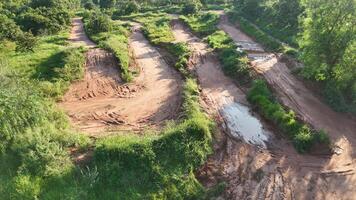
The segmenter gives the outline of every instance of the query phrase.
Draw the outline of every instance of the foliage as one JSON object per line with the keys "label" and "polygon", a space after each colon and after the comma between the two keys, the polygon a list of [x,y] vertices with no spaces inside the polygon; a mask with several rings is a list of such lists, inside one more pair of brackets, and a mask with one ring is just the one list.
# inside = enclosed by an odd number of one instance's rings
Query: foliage
{"label": "foliage", "polygon": [[272,95],[264,81],[258,80],[257,79],[248,94],[248,101],[257,107],[263,116],[277,125],[287,136],[293,140],[293,143],[298,152],[303,153],[308,152],[314,145],[319,144],[329,145],[330,141],[326,133],[322,131],[317,132],[313,131],[306,125],[298,121],[293,111],[288,112],[278,103],[274,102]]}
{"label": "foliage", "polygon": [[[32,81],[22,77],[10,70],[0,72],[0,136],[1,140],[0,145],[0,196],[4,199],[38,199],[46,186],[53,177],[60,177],[73,169],[74,167],[65,148],[79,146],[85,147],[89,142],[86,137],[77,135],[70,131],[67,118],[65,114],[57,110],[51,101],[42,97],[42,93],[38,89],[36,81]],[[1,69],[11,69],[1,61]]]}
{"label": "foliage", "polygon": [[100,12],[96,11],[91,13],[88,19],[85,19],[85,24],[86,32],[90,35],[96,34],[104,32],[108,32],[112,30],[112,24],[110,19],[107,15],[103,14]]}
{"label": "foliage", "polygon": [[344,0],[338,1],[312,0],[310,1],[301,1],[305,7],[305,17],[302,21],[303,31],[299,39],[299,43],[302,50],[302,59],[307,67],[301,73],[307,78],[321,82],[324,86],[324,92],[326,100],[334,108],[339,111],[346,111],[350,112],[355,111],[356,105],[352,96],[354,93],[353,87],[356,80],[355,73],[356,67],[355,63],[356,39],[356,25],[355,23],[356,11],[355,1]]}
{"label": "foliage", "polygon": [[194,14],[198,12],[202,7],[202,2],[201,4],[200,0],[190,0],[189,2],[189,0],[184,4],[183,8],[182,13],[186,15],[190,14]]}
{"label": "foliage", "polygon": [[206,36],[213,33],[217,30],[217,25],[219,21],[219,16],[216,14],[209,12],[207,13],[201,13],[193,15],[185,16],[180,16],[180,19],[186,23],[191,29],[194,32],[203,36]]}
{"label": "foliage", "polygon": [[15,42],[16,42],[17,46],[16,49],[23,52],[26,51],[32,51],[37,41],[36,39],[31,33],[23,32],[17,24],[11,19],[4,15],[0,15],[0,41],[9,40]]}
{"label": "foliage", "polygon": [[254,23],[260,28],[264,31],[276,38],[285,42],[294,47],[297,47],[296,37],[299,32],[299,28],[298,17],[302,14],[303,10],[303,6],[301,5],[299,0],[234,0],[235,9],[240,15]]}
{"label": "foliage", "polygon": [[237,46],[229,36],[225,32],[221,31],[217,31],[206,38],[207,41],[212,48],[218,52],[218,56],[223,66],[223,70],[225,74],[234,78],[237,78],[240,83],[247,83],[251,80],[251,76],[250,71],[248,64],[248,60],[244,52],[237,52]]}

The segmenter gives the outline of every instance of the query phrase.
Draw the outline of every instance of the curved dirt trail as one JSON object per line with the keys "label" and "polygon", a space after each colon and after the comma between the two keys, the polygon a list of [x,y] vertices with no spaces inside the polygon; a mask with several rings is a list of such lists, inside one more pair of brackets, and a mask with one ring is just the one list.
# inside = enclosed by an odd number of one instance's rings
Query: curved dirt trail
{"label": "curved dirt trail", "polygon": [[69,40],[70,40],[71,43],[76,46],[84,46],[90,48],[96,47],[96,44],[89,39],[85,33],[83,24],[82,19],[77,17],[72,19],[72,27]]}
{"label": "curved dirt trail", "polygon": [[[140,76],[132,84],[124,84],[119,76],[118,63],[112,54],[100,49],[91,49],[86,54],[86,70],[84,79],[73,84],[67,92],[61,105],[68,114],[76,127],[85,132],[93,136],[99,136],[103,132],[123,130],[131,130],[135,131],[140,130],[148,126],[157,126],[167,119],[173,119],[179,111],[181,103],[181,90],[182,80],[178,73],[168,65],[154,47],[153,48],[139,31],[134,31],[130,39],[130,45],[133,50],[136,61],[141,70]],[[73,29],[79,28],[74,25]],[[81,21],[77,26],[80,26]]]}
{"label": "curved dirt trail", "polygon": [[[256,71],[262,74],[274,88],[282,102],[294,110],[308,122],[317,128],[322,128],[329,132],[331,137],[336,143],[336,153],[331,156],[326,154],[312,155],[301,155],[295,152],[291,143],[283,139],[271,141],[268,145],[268,150],[263,149],[227,138],[224,148],[218,151],[206,164],[201,171],[201,177],[208,186],[214,184],[221,178],[229,183],[224,198],[231,199],[332,199],[355,199],[356,195],[356,165],[354,148],[356,144],[356,121],[342,114],[335,112],[321,102],[297,79],[291,74],[285,63],[281,62],[274,54],[264,52],[261,46],[223,19],[218,27],[227,32],[237,43],[244,43],[243,47],[247,49],[252,47],[249,56]],[[204,73],[215,73],[214,71],[208,70]],[[216,75],[211,74],[211,79]]]}

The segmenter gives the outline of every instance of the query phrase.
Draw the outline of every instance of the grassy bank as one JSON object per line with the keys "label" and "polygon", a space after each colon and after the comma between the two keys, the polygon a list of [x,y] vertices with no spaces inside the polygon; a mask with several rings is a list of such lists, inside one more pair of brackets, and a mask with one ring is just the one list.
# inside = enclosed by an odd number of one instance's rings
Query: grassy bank
{"label": "grassy bank", "polygon": [[59,197],[66,193],[73,194],[75,183],[67,182],[67,177],[76,171],[68,152],[67,148],[85,148],[89,143],[89,139],[71,130],[67,116],[56,108],[54,101],[63,94],[71,82],[83,78],[84,50],[66,46],[67,34],[60,34],[51,36],[44,36],[39,38],[39,43],[34,52],[16,53],[9,43],[7,48],[1,49],[0,60],[0,136],[0,195],[2,199],[51,199]]}
{"label": "grassy bank", "polygon": [[186,24],[187,24],[192,31],[196,34],[200,35],[201,36],[205,36],[209,35],[213,33],[217,30],[217,26],[219,21],[219,15],[212,13],[207,12],[209,13],[200,13],[192,15],[184,16],[180,16],[180,20],[181,20]]}
{"label": "grassy bank", "polygon": [[211,47],[218,53],[218,58],[222,64],[224,73],[229,76],[235,79],[240,83],[244,84],[250,82],[252,78],[251,72],[249,68],[248,62],[248,58],[244,52],[239,52],[237,49],[237,45],[233,41],[225,32],[221,31],[217,31],[206,38],[206,40]]}
{"label": "grassy bank", "polygon": [[66,92],[69,86],[73,81],[82,79],[84,74],[85,52],[86,50],[82,48],[76,48],[69,46],[67,42],[68,38],[68,34],[63,32],[56,35],[39,37],[38,39],[38,43],[33,52],[16,52],[12,43],[8,43],[0,50],[3,55],[2,59],[8,67],[14,70],[19,76],[39,81],[38,82],[38,86],[43,95],[53,98],[60,99],[62,95]]}
{"label": "grassy bank", "polygon": [[283,106],[276,102],[273,97],[265,82],[261,80],[256,80],[254,84],[248,95],[248,101],[252,104],[257,107],[259,112],[267,119],[272,122],[281,130],[292,140],[294,145],[298,152],[303,153],[310,151],[314,145],[320,145],[329,146],[330,140],[328,136],[325,132],[321,131],[314,131],[307,125],[299,121],[293,111],[286,111]]}
{"label": "grassy bank", "polygon": [[280,42],[274,38],[267,34],[261,30],[259,28],[243,17],[238,13],[233,11],[231,11],[227,13],[227,14],[229,18],[232,23],[238,23],[241,30],[253,38],[259,43],[261,44],[270,51],[283,53],[296,58],[298,55],[298,50]]}
{"label": "grassy bank", "polygon": [[184,108],[185,118],[181,123],[167,127],[161,134],[161,136],[152,136],[140,137],[132,135],[106,138],[98,142],[95,149],[94,164],[97,168],[98,172],[97,182],[94,182],[94,196],[106,199],[113,199],[119,195],[124,199],[203,199],[206,191],[196,179],[193,173],[196,168],[203,164],[209,153],[211,153],[211,130],[212,124],[202,112],[198,103],[199,95],[198,87],[193,79],[188,79],[184,88]]}

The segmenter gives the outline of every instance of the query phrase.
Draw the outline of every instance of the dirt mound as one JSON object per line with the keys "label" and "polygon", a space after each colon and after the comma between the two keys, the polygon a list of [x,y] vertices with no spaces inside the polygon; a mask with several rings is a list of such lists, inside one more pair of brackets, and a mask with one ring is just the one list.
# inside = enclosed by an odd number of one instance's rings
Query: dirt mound
{"label": "dirt mound", "polygon": [[60,105],[67,113],[70,117],[74,125],[83,131],[93,136],[100,136],[105,132],[124,130],[139,131],[149,126],[151,127],[160,126],[165,120],[174,119],[179,112],[181,101],[182,80],[178,73],[168,65],[154,47],[153,48],[139,31],[135,31],[130,39],[130,44],[141,72],[134,82],[129,84],[124,84],[120,77],[119,65],[113,55],[104,50],[98,49],[92,49],[87,52],[86,57],[86,67],[84,79],[73,84],[65,95],[63,101]]}
{"label": "dirt mound", "polygon": [[120,97],[125,98],[134,97],[137,92],[144,87],[137,84],[124,85],[120,77],[119,65],[116,60],[114,56],[110,53],[104,50],[100,49],[90,49],[86,54],[86,72],[83,81],[81,81],[74,83],[64,97],[64,101],[71,101],[84,100],[96,97]]}

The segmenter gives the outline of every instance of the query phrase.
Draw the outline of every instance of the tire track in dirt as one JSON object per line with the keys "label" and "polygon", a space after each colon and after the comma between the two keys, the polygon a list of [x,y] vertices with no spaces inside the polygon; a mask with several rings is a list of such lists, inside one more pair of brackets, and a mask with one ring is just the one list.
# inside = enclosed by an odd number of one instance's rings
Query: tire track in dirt
{"label": "tire track in dirt", "polygon": [[[281,62],[277,55],[265,52],[262,47],[245,34],[228,22],[226,17],[222,17],[219,27],[231,36],[236,43],[250,44],[254,47],[259,47],[259,52],[254,48],[248,55],[252,62],[253,68],[265,78],[269,84],[273,87],[282,103],[295,111],[303,119],[316,128],[326,130],[335,142],[337,152],[333,155],[299,155],[291,148],[292,144],[283,140],[277,141],[266,151],[258,150],[252,146],[233,141],[227,138],[226,153],[222,162],[212,156],[211,161],[218,168],[224,168],[222,175],[229,182],[226,194],[227,199],[334,199],[355,199],[356,175],[355,176],[356,165],[354,148],[356,144],[356,121],[346,115],[335,112],[322,102],[297,79],[292,75],[285,63]],[[260,180],[254,178],[257,172],[264,178]],[[249,170],[243,170],[247,164]],[[236,175],[236,172],[243,172]],[[252,189],[257,186],[256,190]],[[241,177],[249,177],[244,179]]]}
{"label": "tire track in dirt", "polygon": [[[136,78],[134,83],[124,84],[119,75],[120,73],[117,61],[112,54],[104,50],[98,49],[90,49],[86,54],[86,66],[84,79],[73,84],[65,95],[60,105],[67,113],[70,117],[74,125],[81,130],[93,136],[100,136],[104,132],[109,132],[121,130],[129,130],[138,131],[148,127],[156,127],[162,125],[165,120],[174,119],[179,112],[181,103],[182,80],[178,73],[167,64],[155,48],[148,42],[140,31],[134,31],[130,39],[130,46],[133,51],[136,62],[141,69],[140,76]],[[83,32],[81,20],[80,23],[74,24],[73,29],[79,29]],[[82,43],[88,39],[83,36],[77,41]],[[92,47],[89,43],[87,47]]]}

